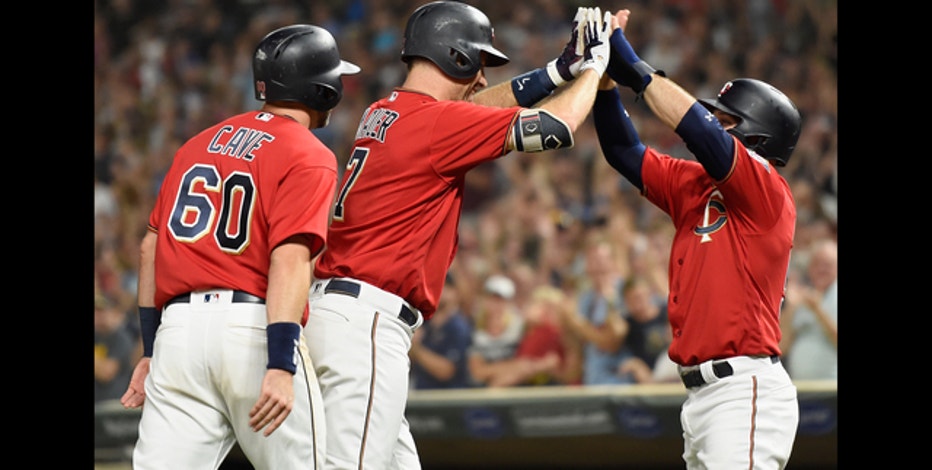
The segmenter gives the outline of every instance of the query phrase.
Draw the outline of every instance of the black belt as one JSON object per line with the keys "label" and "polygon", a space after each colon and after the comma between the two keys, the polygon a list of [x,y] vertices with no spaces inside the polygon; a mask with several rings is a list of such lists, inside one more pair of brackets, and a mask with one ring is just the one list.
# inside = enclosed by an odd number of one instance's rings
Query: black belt
{"label": "black belt", "polygon": [[[232,300],[233,303],[242,303],[265,304],[265,300],[259,297],[246,292],[237,290],[233,291]],[[177,296],[165,302],[163,308],[175,303],[190,303],[190,299],[191,295],[198,295],[193,293],[186,293]],[[203,294],[207,296],[211,294]]]}
{"label": "black belt", "polygon": [[[356,298],[360,297],[361,285],[355,282],[339,279],[332,279],[327,284],[324,290],[325,293],[336,293],[350,296]],[[417,319],[417,314],[403,301],[398,318],[410,326],[415,326]]]}
{"label": "black belt", "polygon": [[[700,370],[698,368],[681,374],[681,378],[684,384],[688,388],[694,388],[706,384],[706,382],[703,378]],[[721,379],[730,376],[734,373],[733,367],[726,360],[712,364],[712,369],[715,376]],[[771,363],[775,363],[779,362],[779,356],[770,356]]]}

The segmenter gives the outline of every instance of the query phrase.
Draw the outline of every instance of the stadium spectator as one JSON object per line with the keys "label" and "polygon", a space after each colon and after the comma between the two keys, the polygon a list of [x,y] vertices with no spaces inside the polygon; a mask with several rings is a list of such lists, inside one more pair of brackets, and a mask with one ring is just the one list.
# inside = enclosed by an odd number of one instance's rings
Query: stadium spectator
{"label": "stadium spectator", "polygon": [[468,349],[472,342],[473,328],[470,321],[463,311],[459,298],[459,292],[448,274],[437,309],[431,319],[415,331],[409,353],[412,363],[411,372],[412,376],[411,388],[418,389],[466,388],[472,386],[467,360]]}
{"label": "stadium spectator", "polygon": [[513,359],[502,361],[497,367],[494,375],[488,380],[487,385],[491,387],[526,385],[575,385],[579,383],[581,374],[580,366],[581,348],[579,342],[571,335],[564,333],[561,310],[572,310],[574,306],[561,289],[552,286],[544,285],[536,288],[531,295],[530,303],[523,307],[525,322],[525,330]]}
{"label": "stadium spectator", "polygon": [[94,401],[119,400],[129,384],[134,365],[142,350],[137,347],[138,339],[128,324],[126,312],[120,308],[118,304],[103,294],[99,293],[95,296],[94,333]]}
{"label": "stadium spectator", "polygon": [[673,336],[667,317],[667,309],[665,300],[658,300],[653,292],[649,279],[637,276],[632,276],[626,280],[622,288],[622,295],[626,308],[624,318],[628,325],[623,348],[629,353],[619,366],[618,375],[630,377],[635,383],[680,382],[679,375],[674,364],[666,354]]}
{"label": "stadium spectator", "polygon": [[791,275],[787,287],[781,317],[781,327],[783,334],[780,345],[785,357],[788,372],[794,380],[838,380],[838,286],[837,282],[838,256],[837,242],[833,238],[819,239],[813,244],[804,276]]}
{"label": "stadium spectator", "polygon": [[613,244],[606,239],[594,238],[584,250],[585,274],[578,297],[576,309],[561,309],[562,321],[570,334],[574,335],[583,346],[582,361],[582,383],[587,385],[626,384],[633,383],[633,378],[626,376],[620,376],[616,373],[625,353],[622,347],[624,338],[628,331],[628,325],[621,316],[624,306],[620,293],[623,279]]}
{"label": "stadium spectator", "polygon": [[477,305],[477,309],[473,316],[474,322],[473,340],[468,355],[468,367],[474,386],[486,386],[498,373],[498,369],[509,360],[514,358],[524,333],[525,323],[522,314],[514,303],[515,285],[511,279],[501,274],[495,274],[488,277],[484,284],[483,290]]}

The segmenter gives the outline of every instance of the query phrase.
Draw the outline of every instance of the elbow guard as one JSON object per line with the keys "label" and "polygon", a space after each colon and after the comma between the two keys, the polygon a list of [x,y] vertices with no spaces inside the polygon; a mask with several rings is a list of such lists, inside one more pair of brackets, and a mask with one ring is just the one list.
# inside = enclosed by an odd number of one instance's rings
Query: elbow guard
{"label": "elbow guard", "polygon": [[564,148],[571,148],[574,144],[573,135],[569,126],[559,118],[548,111],[541,109],[534,108],[521,110],[512,130],[516,150],[529,153]]}

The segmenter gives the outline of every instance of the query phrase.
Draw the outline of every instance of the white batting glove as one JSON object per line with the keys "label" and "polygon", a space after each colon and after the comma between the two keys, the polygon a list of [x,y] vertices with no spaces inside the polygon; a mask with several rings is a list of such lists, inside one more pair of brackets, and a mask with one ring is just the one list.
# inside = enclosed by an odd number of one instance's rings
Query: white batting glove
{"label": "white batting glove", "polygon": [[585,44],[583,36],[581,32],[587,21],[589,8],[579,7],[573,21],[573,28],[571,32],[570,38],[563,51],[559,57],[549,62],[546,67],[547,74],[557,87],[576,78],[580,74],[585,48]]}
{"label": "white batting glove", "polygon": [[610,54],[611,14],[608,10],[603,16],[600,7],[594,7],[589,9],[585,26],[583,30],[584,42],[584,61],[580,68],[580,71],[591,68],[597,72],[600,78],[604,73],[609,63]]}

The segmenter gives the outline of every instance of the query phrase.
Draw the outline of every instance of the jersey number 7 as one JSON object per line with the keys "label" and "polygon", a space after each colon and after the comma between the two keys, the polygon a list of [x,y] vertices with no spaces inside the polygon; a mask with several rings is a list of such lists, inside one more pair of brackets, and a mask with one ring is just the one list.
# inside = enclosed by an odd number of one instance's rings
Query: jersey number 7
{"label": "jersey number 7", "polygon": [[344,203],[347,196],[360,174],[365,164],[370,149],[361,147],[355,147],[346,165],[346,174],[343,185],[335,202],[334,206],[333,219],[339,221],[344,220]]}

